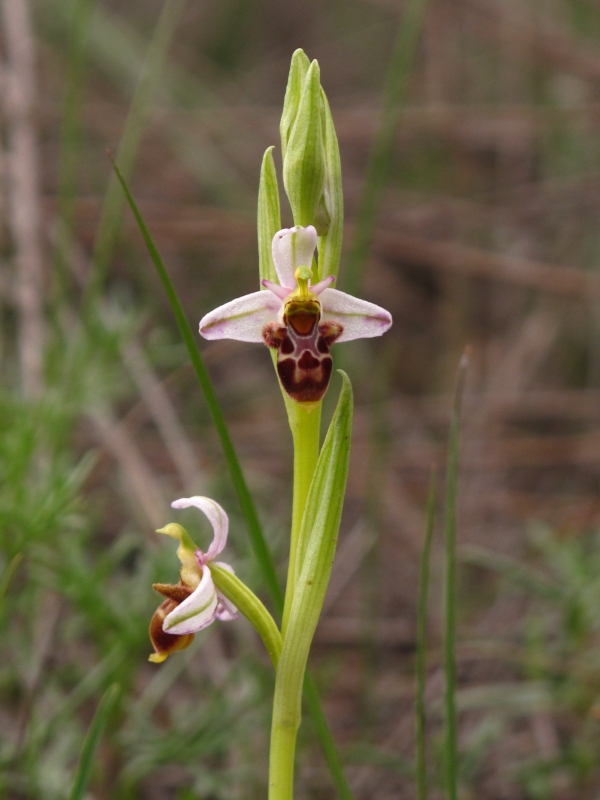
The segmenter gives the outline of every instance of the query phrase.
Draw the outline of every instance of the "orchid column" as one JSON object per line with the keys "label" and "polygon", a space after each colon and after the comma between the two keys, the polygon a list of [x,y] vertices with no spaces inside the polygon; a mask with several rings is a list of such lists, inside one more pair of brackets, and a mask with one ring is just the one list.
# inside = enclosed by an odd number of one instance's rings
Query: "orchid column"
{"label": "orchid column", "polygon": [[263,342],[270,347],[285,402],[294,444],[294,487],[289,562],[282,627],[282,649],[278,664],[272,722],[269,787],[269,800],[291,800],[293,793],[294,752],[301,715],[302,686],[309,649],[323,604],[336,546],[348,468],[352,412],[352,395],[349,380],[344,374],[340,399],[321,452],[319,446],[321,403],[330,381],[332,362],[329,350],[333,343],[382,335],[391,325],[391,315],[384,309],[331,288],[336,279],[341,253],[343,225],[343,204],[339,150],[328,102],[320,84],[319,66],[298,49],[293,56],[280,127],[284,184],[296,226],[282,230],[281,226],[278,183],[271,148],[266,151],[261,170],[258,210],[258,231],[261,290],[233,300],[206,315],[200,322],[200,333],[207,339],[230,338],[250,342]]}

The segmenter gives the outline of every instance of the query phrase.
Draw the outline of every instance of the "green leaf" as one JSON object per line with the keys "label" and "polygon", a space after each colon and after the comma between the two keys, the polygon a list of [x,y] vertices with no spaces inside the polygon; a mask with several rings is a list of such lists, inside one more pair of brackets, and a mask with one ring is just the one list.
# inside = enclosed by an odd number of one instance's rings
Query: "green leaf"
{"label": "green leaf", "polygon": [[161,257],[127,184],[119,168],[113,160],[113,167],[139,227],[149,253],[161,281],[178,326],[220,440],[243,514],[246,520],[251,543],[265,580],[278,611],[283,609],[283,594],[278,582],[273,562],[267,545],[253,500],[251,496],[229,433],[225,419],[208,372],[204,364],[190,325]]}
{"label": "green leaf", "polygon": [[324,143],[325,171],[324,203],[329,223],[327,230],[319,239],[319,281],[331,275],[337,277],[341,255],[342,247],[344,214],[341,163],[337,137],[329,104],[325,92],[321,89],[321,106],[322,126]]}
{"label": "green leaf", "polygon": [[297,115],[301,97],[303,85],[310,65],[310,61],[302,49],[297,49],[293,54],[291,62],[280,125],[280,130],[282,154],[282,159],[285,159],[289,137]]}
{"label": "green leaf", "polygon": [[289,199],[296,225],[307,226],[312,224],[317,225],[318,213],[324,190],[325,176],[325,159],[322,133],[320,71],[317,61],[312,61],[305,79],[297,115],[289,139],[283,165],[283,176],[285,188]]}
{"label": "green leaf", "polygon": [[310,647],[323,604],[335,553],[348,472],[353,404],[351,384],[346,374],[341,372],[343,383],[338,404],[321,451],[310,490],[300,532],[298,547],[296,587],[279,664],[274,707],[279,705],[284,717],[288,708],[290,719],[299,716],[300,688]]}
{"label": "green leaf", "polygon": [[70,795],[70,800],[80,800],[84,797],[89,779],[94,756],[96,750],[109,718],[115,705],[120,689],[119,684],[112,684],[102,697],[91,723],[83,745],[80,761],[72,791]]}
{"label": "green leaf", "polygon": [[261,168],[258,199],[258,211],[257,215],[259,264],[260,280],[265,279],[278,284],[278,278],[272,256],[272,239],[281,228],[279,193],[277,177],[273,157],[273,145],[265,151]]}
{"label": "green leaf", "polygon": [[215,586],[235,605],[242,615],[248,619],[261,637],[276,669],[283,644],[280,632],[273,618],[258,597],[234,574],[216,563],[210,563],[210,569]]}
{"label": "green leaf", "polygon": [[[284,597],[276,575],[274,563],[262,530],[256,509],[248,488],[215,391],[197,346],[188,320],[157,248],[125,180],[113,160],[113,167],[121,185],[156,269],[175,317],[199,384],[203,393],[224,452],[231,476],[249,532],[251,544],[277,612],[283,612]],[[307,685],[310,689],[308,700],[311,712],[317,720],[317,728],[329,767],[341,798],[352,797],[325,721],[317,692],[312,680],[307,675]]]}

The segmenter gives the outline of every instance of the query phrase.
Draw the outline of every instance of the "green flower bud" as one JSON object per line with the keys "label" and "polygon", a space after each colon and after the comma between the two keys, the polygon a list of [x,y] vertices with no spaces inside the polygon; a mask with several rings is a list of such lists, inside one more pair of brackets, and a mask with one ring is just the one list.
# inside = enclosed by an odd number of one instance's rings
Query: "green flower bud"
{"label": "green flower bud", "polygon": [[297,115],[305,79],[310,66],[310,61],[302,49],[297,49],[292,56],[282,115],[280,123],[280,130],[282,154],[282,159],[285,159],[288,140]]}
{"label": "green flower bud", "polygon": [[323,199],[326,177],[326,167],[322,126],[320,74],[318,63],[313,60],[305,77],[297,113],[288,140],[283,165],[283,174],[284,184],[292,210],[295,224],[302,226],[315,225],[319,234],[324,232],[318,212],[324,204]]}
{"label": "green flower bud", "polygon": [[323,202],[328,221],[328,226],[319,240],[319,280],[332,275],[337,277],[341,255],[343,234],[343,196],[340,155],[336,133],[328,101],[325,93],[321,88],[321,108],[325,161],[325,182]]}

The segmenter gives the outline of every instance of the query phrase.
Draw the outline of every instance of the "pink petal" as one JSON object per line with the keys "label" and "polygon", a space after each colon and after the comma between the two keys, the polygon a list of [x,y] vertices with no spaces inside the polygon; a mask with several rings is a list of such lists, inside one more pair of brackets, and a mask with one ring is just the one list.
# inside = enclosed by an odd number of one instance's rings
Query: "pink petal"
{"label": "pink petal", "polygon": [[217,589],[217,595],[218,601],[215,613],[216,618],[222,621],[231,621],[237,619],[239,615],[236,607]]}
{"label": "pink petal", "polygon": [[272,248],[273,259],[279,280],[282,287],[294,288],[296,284],[294,274],[297,267],[303,265],[312,268],[312,261],[317,242],[317,233],[313,226],[304,227],[296,226],[294,228],[281,230],[273,237]]}
{"label": "pink petal", "polygon": [[204,316],[200,322],[200,332],[203,337],[211,340],[227,338],[248,342],[262,342],[262,330],[267,323],[277,319],[277,314],[281,306],[281,301],[270,292],[266,291],[259,291],[235,299],[215,309]]}
{"label": "pink petal", "polygon": [[[235,619],[239,616],[237,609],[234,604],[217,589],[218,604],[214,615],[221,621],[230,621]],[[214,562],[220,567],[233,574],[235,574],[233,569],[230,565],[223,562]]]}
{"label": "pink petal", "polygon": [[212,525],[214,534],[213,539],[209,548],[205,554],[197,551],[197,560],[199,552],[201,553],[200,566],[204,566],[205,563],[214,560],[217,555],[225,548],[228,534],[228,516],[222,507],[215,501],[209,498],[200,496],[194,496],[189,498],[182,498],[173,502],[171,506],[177,509],[182,509],[192,507],[198,508],[206,515]]}
{"label": "pink petal", "polygon": [[326,289],[336,280],[335,276],[329,276],[315,285],[310,287],[311,290],[314,294],[319,295]]}
{"label": "pink petal", "polygon": [[381,335],[391,327],[392,318],[389,312],[378,306],[335,289],[326,289],[322,293],[320,298],[322,306],[322,321],[332,320],[340,323],[344,329],[337,342],[349,341],[360,338],[368,338]]}
{"label": "pink petal", "polygon": [[283,300],[294,290],[274,283],[264,278],[261,282],[262,285],[280,299]]}
{"label": "pink petal", "polygon": [[214,621],[218,601],[216,591],[209,568],[204,567],[201,581],[193,593],[168,614],[163,622],[163,630],[169,633],[180,635],[195,633],[210,625]]}

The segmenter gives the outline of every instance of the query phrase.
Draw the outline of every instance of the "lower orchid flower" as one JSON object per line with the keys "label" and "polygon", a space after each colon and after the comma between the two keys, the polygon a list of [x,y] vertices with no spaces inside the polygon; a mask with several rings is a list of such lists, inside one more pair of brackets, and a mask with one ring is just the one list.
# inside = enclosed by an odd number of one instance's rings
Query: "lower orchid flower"
{"label": "lower orchid flower", "polygon": [[[206,515],[213,527],[214,535],[212,543],[205,554],[199,549],[182,526],[176,523],[171,523],[157,532],[171,536],[179,541],[177,552],[181,565],[178,585],[153,584],[153,588],[166,598],[154,613],[150,625],[150,637],[156,652],[150,656],[148,660],[158,663],[164,661],[168,655],[176,651],[186,649],[192,642],[195,634],[209,625],[216,619],[227,621],[237,618],[237,608],[215,587],[209,566],[226,546],[229,523],[227,514],[219,504],[206,497],[195,496],[174,501],[172,507],[178,509],[196,507]],[[229,565],[215,561],[216,565],[233,573],[233,569]]]}
{"label": "lower orchid flower", "polygon": [[332,275],[311,286],[313,257],[317,243],[317,232],[313,226],[296,227],[279,231],[273,239],[272,252],[279,285],[263,279],[262,284],[269,291],[258,291],[230,301],[205,315],[200,323],[200,334],[207,339],[227,338],[249,342],[262,342],[277,350],[277,370],[282,386],[290,397],[299,402],[315,402],[322,398],[328,386],[332,370],[332,360],[329,348],[333,343],[382,335],[392,324],[391,314],[383,308],[329,287],[336,280]]}

